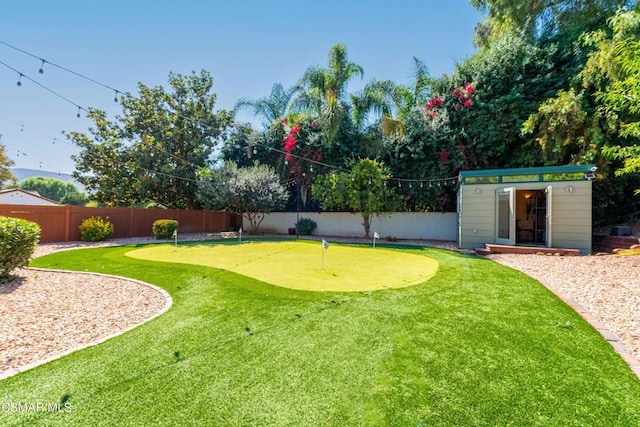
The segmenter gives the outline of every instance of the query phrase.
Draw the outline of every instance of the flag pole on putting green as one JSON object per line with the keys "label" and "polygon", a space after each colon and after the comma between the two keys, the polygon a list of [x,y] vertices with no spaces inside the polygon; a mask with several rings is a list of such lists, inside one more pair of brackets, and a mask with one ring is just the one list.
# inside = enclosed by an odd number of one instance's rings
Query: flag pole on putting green
{"label": "flag pole on putting green", "polygon": [[325,250],[329,248],[329,243],[324,239],[322,239],[322,271],[324,271],[324,254]]}
{"label": "flag pole on putting green", "polygon": [[374,232],[373,239],[373,248],[375,248],[376,244],[376,239],[379,239],[380,237],[378,233],[376,232]]}
{"label": "flag pole on putting green", "polygon": [[239,230],[239,243],[242,243],[242,233],[243,231],[241,227]]}
{"label": "flag pole on putting green", "polygon": [[174,238],[175,246],[177,248],[178,237],[177,228],[176,228],[173,233],[172,237]]}

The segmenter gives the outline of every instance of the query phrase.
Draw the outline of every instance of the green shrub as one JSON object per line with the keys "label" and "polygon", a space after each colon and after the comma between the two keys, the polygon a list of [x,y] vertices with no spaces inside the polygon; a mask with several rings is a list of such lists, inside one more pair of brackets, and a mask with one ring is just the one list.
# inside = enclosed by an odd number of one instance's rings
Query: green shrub
{"label": "green shrub", "polygon": [[92,242],[104,240],[112,235],[114,231],[114,227],[112,223],[100,217],[91,217],[82,221],[79,227],[82,241],[90,241]]}
{"label": "green shrub", "polygon": [[158,239],[171,239],[174,233],[178,228],[179,224],[178,221],[169,219],[159,219],[154,222],[152,226],[152,231],[154,236]]}
{"label": "green shrub", "polygon": [[307,235],[312,234],[312,233],[316,227],[316,222],[309,218],[300,218],[296,224],[297,232],[300,234]]}
{"label": "green shrub", "polygon": [[39,240],[41,228],[38,224],[22,219],[6,217],[0,216],[0,284],[8,281],[10,274],[14,269],[26,266],[34,252]]}

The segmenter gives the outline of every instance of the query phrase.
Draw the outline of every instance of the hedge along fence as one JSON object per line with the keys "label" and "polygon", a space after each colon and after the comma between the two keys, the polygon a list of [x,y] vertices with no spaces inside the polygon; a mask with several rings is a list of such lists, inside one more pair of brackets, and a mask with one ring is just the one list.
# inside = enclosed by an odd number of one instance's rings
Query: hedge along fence
{"label": "hedge along fence", "polygon": [[226,212],[192,210],[162,209],[110,208],[96,208],[73,206],[41,206],[19,205],[0,205],[0,216],[4,216],[24,219],[37,223],[42,228],[40,242],[80,241],[79,225],[85,219],[95,216],[107,219],[114,225],[113,238],[132,237],[143,237],[152,236],[152,228],[153,222],[159,219],[174,219],[180,223],[179,233],[209,233],[236,230],[241,220],[234,214]]}
{"label": "hedge along fence", "polygon": [[[378,232],[381,238],[440,240],[445,241],[457,241],[457,213],[442,213],[396,212],[394,213],[383,213],[373,216],[371,227],[371,237],[374,232]],[[358,213],[332,212],[300,212],[297,217],[311,219],[316,222],[317,226],[313,233],[314,235],[329,236],[358,237],[364,236],[364,228],[362,224],[362,216]],[[266,214],[258,232],[269,232],[286,234],[289,228],[295,227],[296,221],[296,212],[278,212]],[[243,229],[248,229],[248,224],[244,224]]]}

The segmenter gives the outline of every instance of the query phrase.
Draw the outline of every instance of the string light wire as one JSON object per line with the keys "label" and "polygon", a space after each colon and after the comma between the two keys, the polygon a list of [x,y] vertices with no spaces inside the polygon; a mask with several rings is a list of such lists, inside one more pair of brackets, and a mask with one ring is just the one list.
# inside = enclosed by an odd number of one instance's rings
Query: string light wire
{"label": "string light wire", "polygon": [[11,70],[15,72],[19,75],[18,85],[21,86],[21,80],[23,77],[28,80],[37,85],[56,96],[73,105],[78,108],[78,115],[81,110],[87,112],[88,110],[64,96],[57,92],[44,85],[18,70],[14,68],[2,61],[0,61],[0,65],[2,65]]}
{"label": "string light wire", "polygon": [[0,40],[0,44],[4,45],[10,48],[34,58],[41,61],[41,65],[38,71],[40,74],[44,74],[44,65],[47,64],[60,69],[69,73],[98,85],[115,92],[117,99],[117,94],[123,92],[108,85],[87,76],[70,69],[47,60],[25,50],[21,49],[6,42]]}
{"label": "string light wire", "polygon": [[[38,70],[41,75],[44,71],[44,65],[48,64],[114,92],[115,94],[114,101],[117,101],[118,94],[124,94],[125,92],[61,65],[54,63],[27,51],[0,40],[0,44],[4,45],[10,48],[41,61],[40,69]],[[447,185],[450,180],[454,185],[458,177],[454,176],[453,177],[422,179],[399,178],[393,177],[388,180],[398,182],[398,186],[402,188],[402,183],[408,183],[410,189],[412,188],[411,183],[415,183],[422,188],[425,183],[431,188],[431,184],[438,184],[436,186]],[[260,143],[254,141],[254,155],[256,146],[262,147],[270,151],[274,151],[297,159],[308,163],[326,167],[330,169],[345,172],[351,172],[344,168],[294,154],[286,152],[283,150]],[[69,99],[36,81],[28,76],[5,63],[0,60],[0,64],[19,74],[19,78],[24,77],[34,83],[78,108],[78,117],[81,110],[87,112],[87,110]],[[210,125],[186,116],[174,111],[170,113],[204,128],[212,129]],[[154,145],[152,147],[161,151],[175,159],[195,167],[199,166],[168,152],[160,147]],[[145,168],[139,167],[140,169],[159,174],[187,180],[193,182],[190,178],[179,177],[165,173],[152,171]]]}

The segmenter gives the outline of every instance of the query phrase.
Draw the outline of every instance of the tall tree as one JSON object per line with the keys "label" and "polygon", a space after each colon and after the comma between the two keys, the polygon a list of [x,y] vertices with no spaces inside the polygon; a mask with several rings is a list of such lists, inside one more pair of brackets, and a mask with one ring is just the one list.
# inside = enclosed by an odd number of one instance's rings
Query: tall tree
{"label": "tall tree", "polygon": [[566,74],[557,61],[557,46],[553,45],[541,47],[532,40],[518,32],[505,32],[492,44],[458,65],[450,78],[442,80],[438,92],[449,98],[457,90],[456,98],[462,96],[461,90],[470,83],[474,89],[470,107],[466,108],[458,103],[447,103],[450,126],[456,135],[457,147],[464,159],[463,169],[539,166],[541,161],[539,149],[520,133],[521,125],[537,108],[541,101],[552,96],[566,84]]}
{"label": "tall tree", "polygon": [[[585,38],[587,44],[596,48],[590,54],[581,75],[585,86],[596,85],[595,97],[600,103],[600,111],[605,115],[614,115],[618,120],[619,135],[622,139],[620,144],[607,144],[604,148],[604,154],[611,158],[623,160],[623,166],[615,173],[619,175],[640,173],[640,145],[637,141],[640,136],[640,14],[638,10],[628,11],[621,10],[609,20],[611,35],[602,30],[588,34]],[[640,194],[640,189],[636,189],[636,194]]]}
{"label": "tall tree", "polygon": [[330,50],[326,67],[318,66],[313,66],[307,69],[301,79],[300,84],[302,91],[296,98],[293,108],[311,111],[318,115],[325,134],[325,143],[330,146],[338,132],[347,110],[346,88],[350,80],[357,76],[363,77],[364,72],[361,66],[349,60],[346,46],[340,43],[333,46]]}
{"label": "tall tree", "polygon": [[555,96],[545,100],[523,125],[524,133],[534,133],[537,141],[544,149],[547,162],[602,162],[601,149],[612,158],[626,159],[627,163],[622,170],[629,172],[640,170],[640,165],[634,167],[634,157],[637,150],[635,142],[640,135],[640,50],[640,13],[621,10],[609,20],[609,29],[602,29],[584,34],[581,40],[586,47],[591,48],[583,67],[571,80],[575,83],[567,90],[560,90]]}
{"label": "tall tree", "polygon": [[60,180],[60,179],[41,177],[31,177],[26,179],[21,183],[20,188],[27,190],[35,190],[42,196],[63,204],[84,205],[90,200],[88,198],[84,193],[80,192],[74,184]]}
{"label": "tall tree", "polygon": [[4,183],[15,179],[9,168],[15,164],[11,159],[9,159],[6,153],[6,149],[4,145],[0,143],[0,189],[4,184]]}
{"label": "tall tree", "polygon": [[576,37],[585,30],[592,27],[604,16],[610,15],[618,8],[634,2],[626,0],[470,0],[471,4],[481,11],[489,13],[487,19],[476,28],[476,44],[485,45],[495,36],[504,31],[514,30],[523,31],[527,35],[534,37],[547,36],[565,32],[571,33]]}
{"label": "tall tree", "polygon": [[142,83],[138,84],[139,92],[137,96],[127,93],[121,100],[123,114],[112,121],[107,120],[105,112],[91,109],[87,117],[94,121],[94,125],[90,130],[91,136],[75,132],[65,133],[67,137],[82,149],[74,158],[76,165],[74,175],[99,201],[115,206],[124,206],[152,202],[170,208],[198,208],[196,177],[198,169],[209,166],[216,145],[225,135],[232,118],[230,113],[224,110],[214,112],[216,96],[212,91],[213,77],[203,69],[198,75],[194,72],[188,76],[170,73],[169,78],[170,91],[166,91],[162,86],[148,87]]}
{"label": "tall tree", "polygon": [[423,62],[414,56],[413,61],[413,81],[408,85],[397,84],[389,80],[381,81],[373,81],[367,84],[360,94],[352,95],[352,114],[356,127],[360,128],[367,118],[372,115],[377,119],[380,129],[385,136],[402,135],[405,130],[403,123],[411,112],[422,108],[432,94],[432,89],[437,80],[429,76],[428,68]]}
{"label": "tall tree", "polygon": [[253,100],[245,98],[241,98],[235,105],[235,110],[244,109],[252,110],[254,116],[262,119],[262,123],[265,129],[269,127],[274,121],[279,120],[287,115],[288,109],[294,96],[300,89],[297,84],[286,90],[281,83],[275,83],[272,88],[269,96]]}

